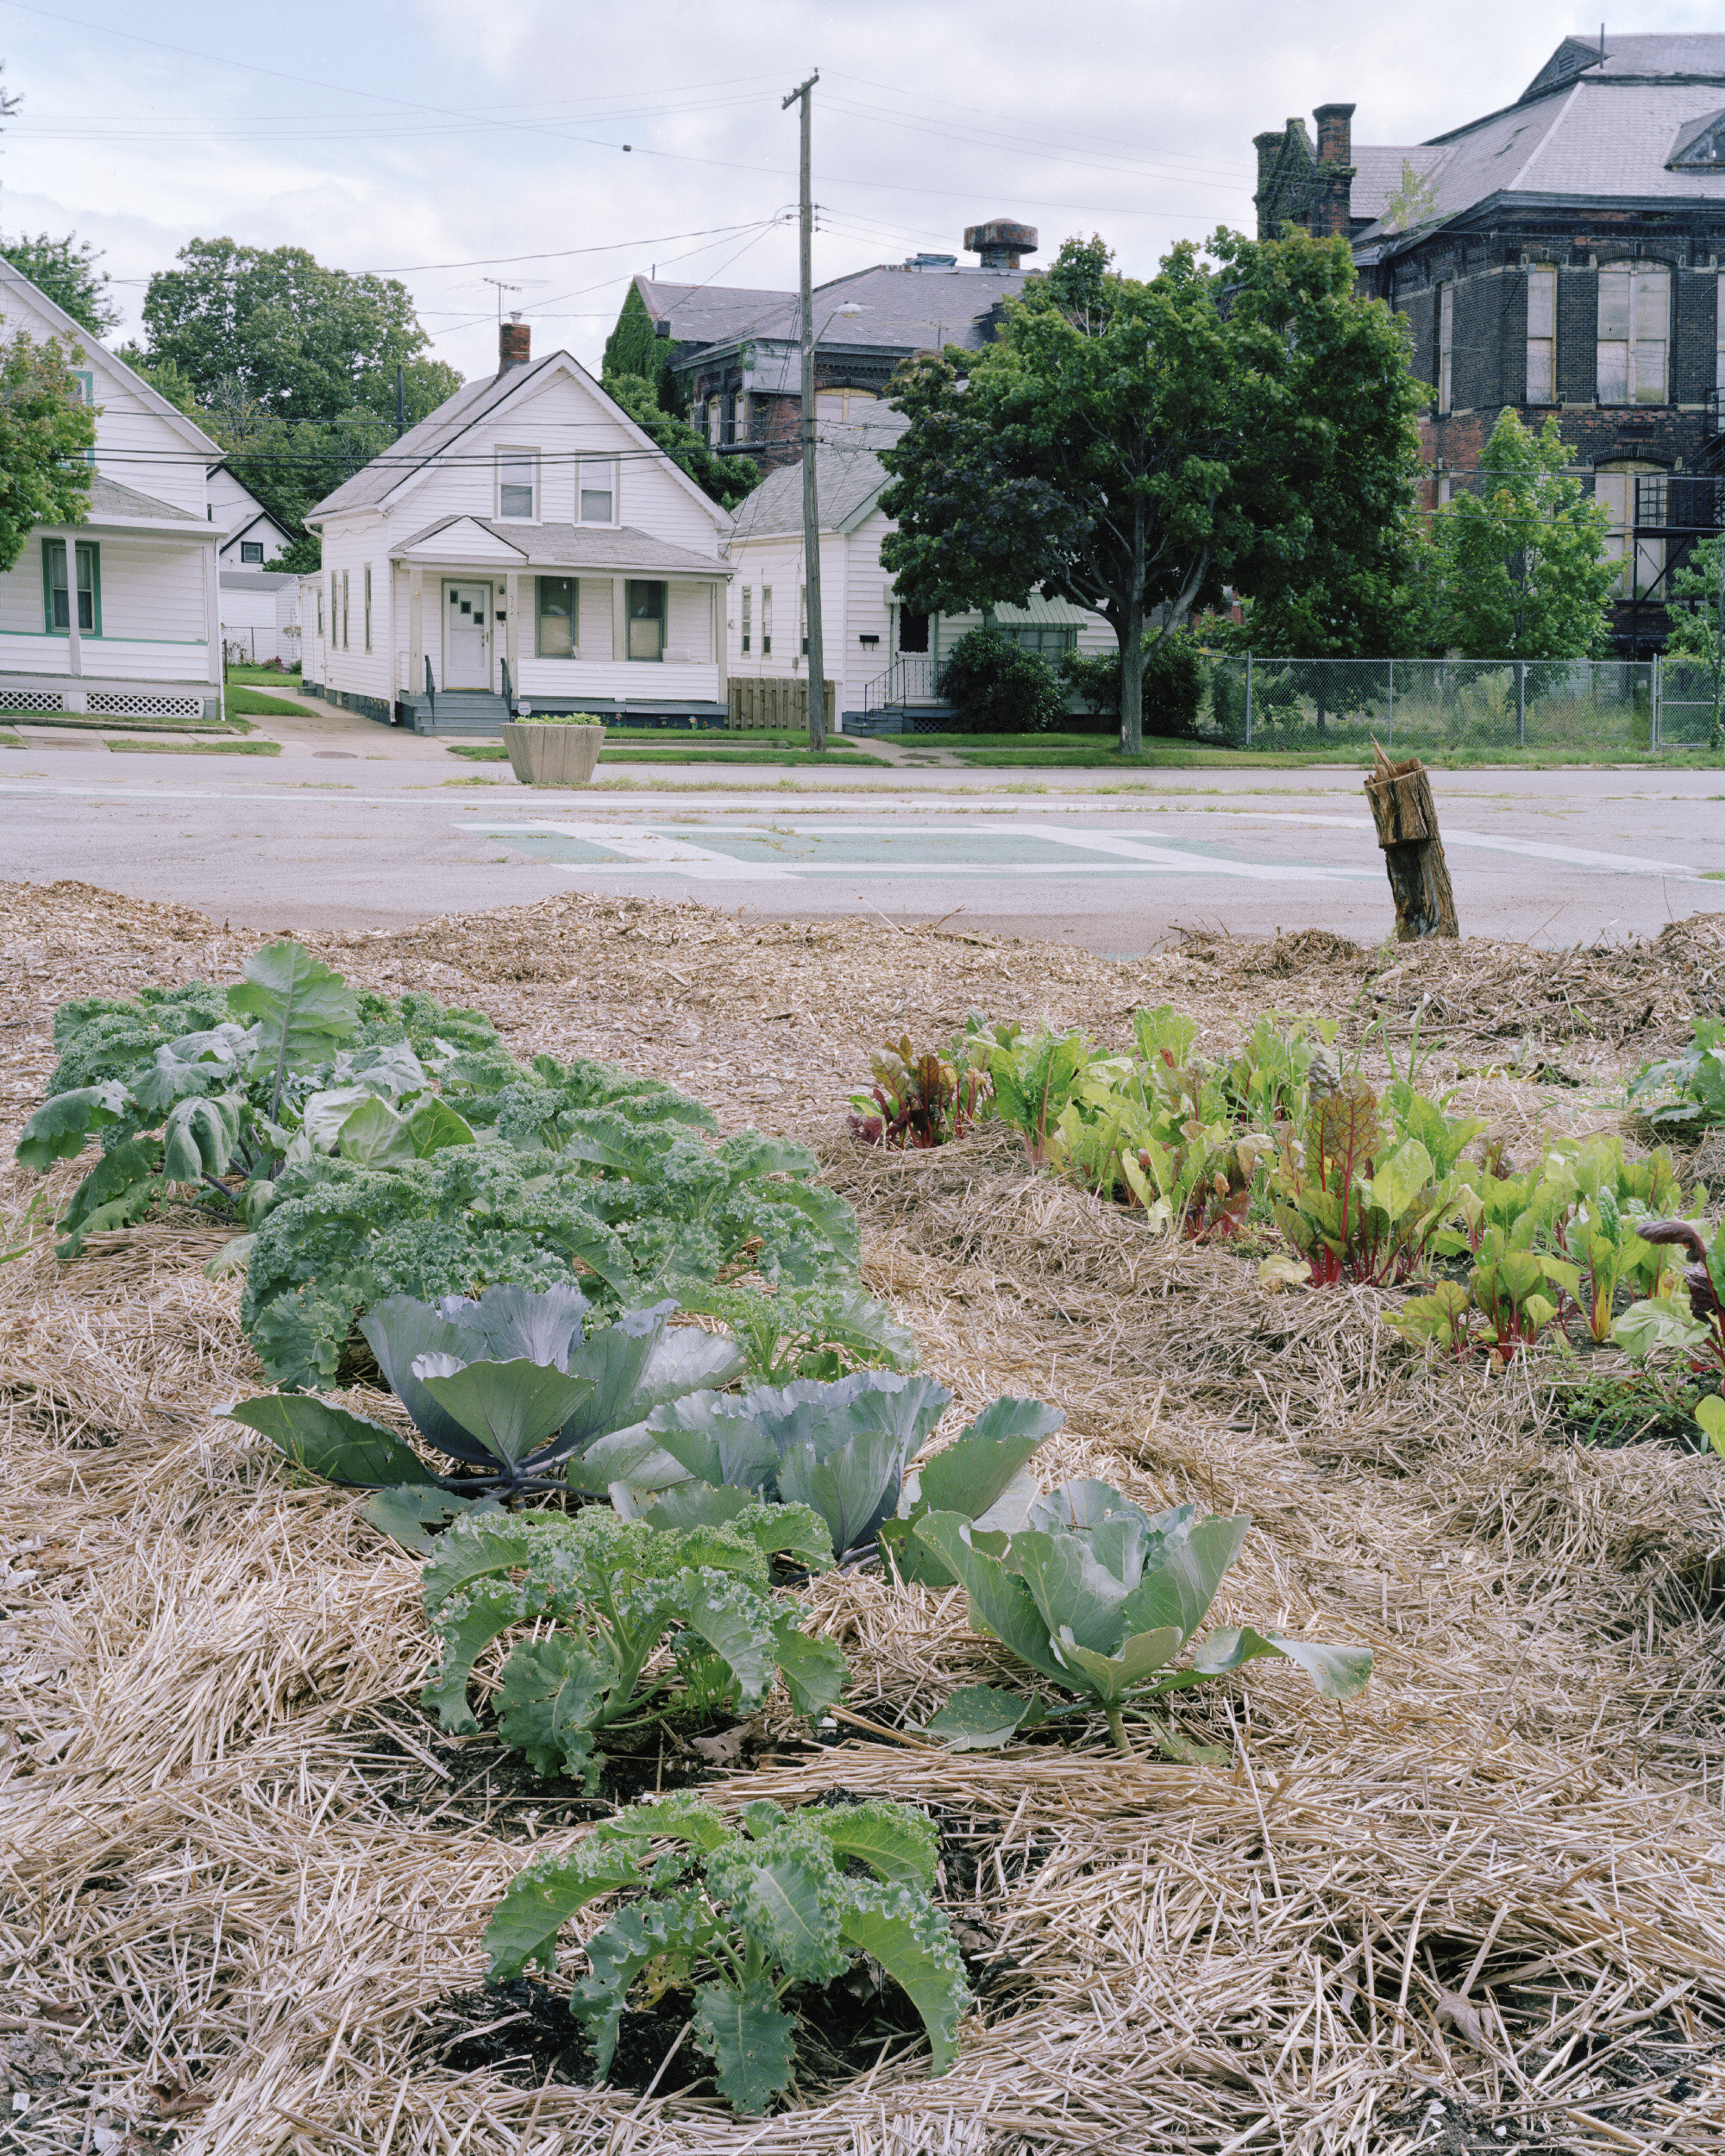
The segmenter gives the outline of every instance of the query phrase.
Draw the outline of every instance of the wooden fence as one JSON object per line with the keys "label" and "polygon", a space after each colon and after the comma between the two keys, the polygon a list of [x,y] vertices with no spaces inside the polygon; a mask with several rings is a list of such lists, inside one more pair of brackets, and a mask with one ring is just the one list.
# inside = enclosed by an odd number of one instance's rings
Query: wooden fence
{"label": "wooden fence", "polygon": [[[794,678],[731,677],[728,683],[728,728],[734,730],[806,730],[808,722],[808,683]],[[831,730],[835,724],[836,685],[829,680],[825,685],[827,728]]]}

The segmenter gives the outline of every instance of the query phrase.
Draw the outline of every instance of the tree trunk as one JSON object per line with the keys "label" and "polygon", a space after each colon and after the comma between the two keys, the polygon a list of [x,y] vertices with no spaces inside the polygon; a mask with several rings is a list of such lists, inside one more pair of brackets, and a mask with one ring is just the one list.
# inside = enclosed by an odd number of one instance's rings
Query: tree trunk
{"label": "tree trunk", "polygon": [[1397,940],[1408,941],[1432,937],[1458,938],[1459,930],[1428,776],[1418,756],[1392,764],[1374,744],[1375,768],[1364,784],[1395,904]]}
{"label": "tree trunk", "polygon": [[1144,595],[1146,544],[1145,509],[1142,498],[1135,500],[1132,579],[1121,645],[1120,747],[1124,755],[1140,755],[1143,749]]}

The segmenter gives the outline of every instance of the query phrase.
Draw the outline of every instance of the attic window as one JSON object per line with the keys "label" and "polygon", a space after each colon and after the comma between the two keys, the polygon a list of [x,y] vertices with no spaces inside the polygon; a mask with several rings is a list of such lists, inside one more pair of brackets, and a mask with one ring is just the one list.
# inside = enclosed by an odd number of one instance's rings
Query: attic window
{"label": "attic window", "polygon": [[1675,172],[1725,172],[1725,111],[1717,111],[1687,123],[1678,134],[1665,167]]}
{"label": "attic window", "polygon": [[264,549],[261,542],[242,541],[240,553],[242,564],[261,566],[264,559]]}
{"label": "attic window", "polygon": [[498,515],[500,518],[534,520],[536,515],[537,461],[536,453],[530,449],[499,448],[497,454],[498,497]]}

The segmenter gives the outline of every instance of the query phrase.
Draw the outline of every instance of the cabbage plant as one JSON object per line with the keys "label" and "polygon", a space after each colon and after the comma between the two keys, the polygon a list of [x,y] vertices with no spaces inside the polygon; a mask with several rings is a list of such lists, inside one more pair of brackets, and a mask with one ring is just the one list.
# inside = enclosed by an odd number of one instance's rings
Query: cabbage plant
{"label": "cabbage plant", "polygon": [[[1023,1526],[1009,1533],[983,1532],[952,1513],[932,1513],[917,1521],[914,1530],[968,1591],[972,1626],[998,1639],[1019,1658],[1106,1716],[1117,1747],[1131,1752],[1124,1715],[1130,1711],[1147,1720],[1163,1747],[1182,1756],[1181,1741],[1145,1709],[1142,1702],[1229,1671],[1256,1658],[1280,1654],[1302,1669],[1323,1696],[1352,1697],[1371,1676],[1370,1650],[1318,1643],[1247,1626],[1217,1627],[1199,1641],[1197,1633],[1251,1524],[1249,1516],[1200,1516],[1189,1502],[1153,1517],[1100,1481],[1079,1480],[1059,1486],[1030,1507]],[[957,1712],[931,1721],[930,1732],[971,1746],[1007,1741],[1014,1730],[1048,1718],[1029,1698],[1007,1704],[991,1687],[969,1688]],[[1176,1658],[1189,1651],[1191,1661],[1175,1669]]]}
{"label": "cabbage plant", "polygon": [[455,1473],[439,1474],[391,1429],[310,1395],[278,1394],[236,1405],[229,1416],[268,1437],[295,1466],[343,1485],[385,1492],[370,1510],[375,1523],[415,1547],[427,1547],[423,1529],[477,1498],[509,1505],[565,1486],[565,1462],[595,1439],[700,1388],[730,1382],[743,1361],[735,1342],[694,1327],[668,1328],[673,1301],[624,1313],[617,1322],[583,1336],[587,1299],[572,1284],[537,1291],[497,1284],[475,1300],[450,1296],[433,1306],[404,1295],[384,1300],[360,1320],[360,1330],[427,1446],[455,1463]]}
{"label": "cabbage plant", "polygon": [[796,2048],[795,1987],[832,1982],[865,1955],[907,1995],[928,2031],[936,2075],[957,2057],[959,2021],[971,2001],[950,1924],[932,1899],[938,1848],[934,1827],[923,1814],[883,1799],[787,1814],[767,1799],[743,1807],[740,1831],[713,1807],[682,1793],[633,1806],[598,1827],[569,1852],[541,1859],[515,1878],[486,1927],[490,1984],[509,1982],[535,1961],[554,1973],[557,1932],[593,1901],[621,1894],[630,1897],[583,1945],[591,1972],[575,1985],[572,2004],[588,2031],[600,2075],[609,2073],[623,2009],[637,1980],[648,1977],[655,1998],[669,1987],[693,1984],[695,2042],[715,2064],[719,2090],[738,2112],[758,2113],[791,2083]]}

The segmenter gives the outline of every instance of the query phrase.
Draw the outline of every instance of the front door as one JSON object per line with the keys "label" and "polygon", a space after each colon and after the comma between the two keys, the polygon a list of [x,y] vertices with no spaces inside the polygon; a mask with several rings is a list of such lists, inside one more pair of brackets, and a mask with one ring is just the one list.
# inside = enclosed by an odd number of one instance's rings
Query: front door
{"label": "front door", "polygon": [[491,684],[489,617],[492,595],[489,584],[461,584],[445,583],[443,614],[443,687],[451,690],[490,690]]}

